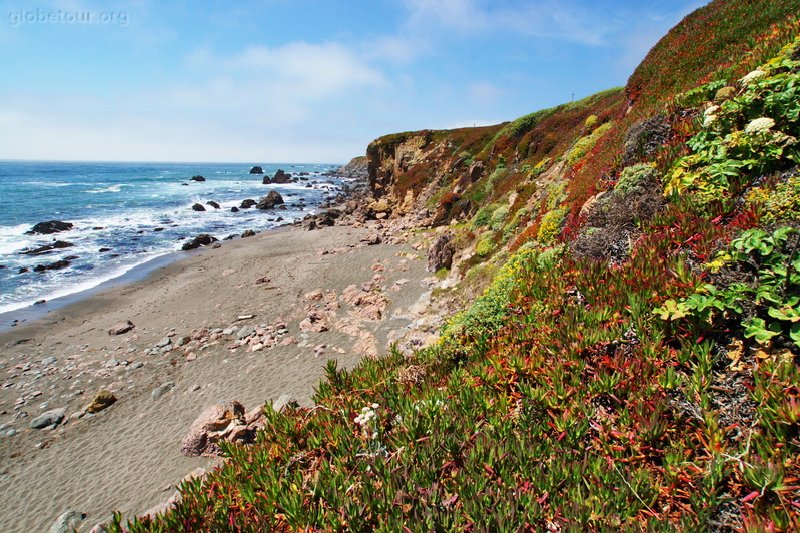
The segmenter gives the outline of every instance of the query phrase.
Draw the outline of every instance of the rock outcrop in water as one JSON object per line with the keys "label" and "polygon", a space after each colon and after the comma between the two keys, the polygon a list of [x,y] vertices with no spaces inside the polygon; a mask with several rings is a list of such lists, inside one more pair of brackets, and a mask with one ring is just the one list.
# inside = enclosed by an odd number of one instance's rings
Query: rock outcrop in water
{"label": "rock outcrop in water", "polygon": [[254,166],[250,169],[249,173],[252,174],[262,174],[264,173],[262,167],[260,166]]}
{"label": "rock outcrop in water", "polygon": [[276,191],[271,191],[256,204],[256,208],[263,210],[272,209],[276,206],[284,203],[282,196]]}
{"label": "rock outcrop in water", "polygon": [[186,251],[198,248],[202,246],[206,246],[213,243],[217,241],[218,239],[208,234],[200,234],[194,238],[184,243],[182,247],[182,250]]}
{"label": "rock outcrop in water", "polygon": [[52,220],[50,221],[41,222],[34,225],[32,229],[25,233],[31,235],[34,234],[51,234],[69,230],[74,227],[73,223],[56,220]]}

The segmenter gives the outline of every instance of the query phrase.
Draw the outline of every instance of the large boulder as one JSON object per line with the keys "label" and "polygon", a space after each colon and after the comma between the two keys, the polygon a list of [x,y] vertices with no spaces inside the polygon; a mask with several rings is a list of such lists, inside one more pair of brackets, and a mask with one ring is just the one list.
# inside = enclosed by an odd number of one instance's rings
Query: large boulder
{"label": "large boulder", "polygon": [[260,166],[254,166],[250,169],[249,173],[252,174],[262,174],[264,173],[262,167]]}
{"label": "large boulder", "polygon": [[241,203],[239,207],[242,209],[247,209],[257,205],[256,201],[252,199],[246,199],[241,202]]}
{"label": "large boulder", "polygon": [[193,203],[192,209],[195,211],[200,211],[198,212],[206,211],[205,207],[201,204],[199,203],[195,203],[194,205]]}
{"label": "large boulder", "polygon": [[476,161],[469,167],[468,171],[468,175],[471,183],[474,183],[479,180],[482,176],[484,172],[484,165],[483,161]]}
{"label": "large boulder", "polygon": [[182,250],[186,251],[191,250],[198,248],[202,246],[206,246],[212,243],[217,241],[218,239],[208,234],[201,234],[186,242],[182,246]]}
{"label": "large boulder", "polygon": [[203,182],[206,181],[205,177],[204,177],[201,175],[196,175],[191,177],[191,181],[199,182]]}
{"label": "large boulder", "polygon": [[455,252],[455,248],[453,244],[453,235],[449,233],[445,233],[437,239],[428,251],[427,266],[426,268],[428,272],[435,272],[443,268],[451,269],[453,256]]}
{"label": "large boulder", "polygon": [[30,230],[25,233],[27,234],[50,234],[70,230],[75,226],[72,223],[56,220],[47,221],[38,223]]}
{"label": "large boulder", "polygon": [[205,409],[191,425],[187,434],[181,441],[181,453],[186,456],[221,456],[220,441],[229,441],[250,442],[254,436],[254,429],[248,427],[245,410],[241,403],[233,401],[212,405]]}
{"label": "large boulder", "polygon": [[272,209],[276,206],[284,203],[282,196],[278,192],[273,190],[269,192],[266,196],[262,197],[258,203],[256,204],[256,208],[263,210]]}
{"label": "large boulder", "polygon": [[287,174],[284,170],[278,169],[275,174],[272,180],[272,183],[277,184],[284,184],[291,183],[291,174]]}

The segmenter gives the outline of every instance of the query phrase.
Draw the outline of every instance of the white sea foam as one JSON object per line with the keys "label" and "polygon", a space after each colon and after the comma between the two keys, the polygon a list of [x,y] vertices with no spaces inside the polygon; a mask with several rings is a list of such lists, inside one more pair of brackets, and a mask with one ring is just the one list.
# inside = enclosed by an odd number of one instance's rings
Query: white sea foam
{"label": "white sea foam", "polygon": [[[57,282],[57,279],[51,280],[47,288],[41,286],[29,286],[25,292],[37,295],[32,298],[26,298],[18,291],[13,295],[0,294],[0,314],[6,313],[28,307],[40,300],[51,300],[76,294],[95,288],[102,284],[118,278],[126,274],[136,267],[156,258],[171,253],[167,251],[154,253],[138,256],[135,261],[122,265],[100,276],[89,278],[74,284],[66,285]],[[6,301],[11,297],[21,297],[25,298],[17,301]]]}

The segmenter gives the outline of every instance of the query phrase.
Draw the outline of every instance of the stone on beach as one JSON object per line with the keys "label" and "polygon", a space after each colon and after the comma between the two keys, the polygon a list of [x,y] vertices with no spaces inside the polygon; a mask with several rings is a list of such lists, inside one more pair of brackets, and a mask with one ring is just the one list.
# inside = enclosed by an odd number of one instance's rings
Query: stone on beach
{"label": "stone on beach", "polygon": [[95,396],[91,403],[85,408],[87,413],[94,414],[104,410],[114,404],[117,400],[113,393],[102,388]]}
{"label": "stone on beach", "polygon": [[185,242],[182,246],[182,250],[186,251],[198,248],[202,246],[206,246],[215,242],[219,240],[218,239],[208,234],[201,234],[190,240]]}
{"label": "stone on beach", "polygon": [[175,382],[167,382],[157,387],[152,391],[151,396],[154,401],[158,399],[165,394],[175,387]]}
{"label": "stone on beach", "polygon": [[120,335],[128,332],[132,330],[136,326],[129,320],[119,322],[114,325],[108,330],[108,334],[112,336]]}
{"label": "stone on beach", "polygon": [[245,440],[248,429],[244,407],[237,400],[208,406],[195,420],[191,425],[186,436],[181,440],[181,453],[186,456],[217,456],[222,453],[218,443],[223,440],[231,441],[240,440]]}
{"label": "stone on beach", "polygon": [[51,426],[60,424],[64,420],[66,411],[64,407],[47,411],[36,417],[30,422],[30,427],[34,429],[42,429]]}
{"label": "stone on beach", "polygon": [[85,519],[87,515],[84,513],[78,511],[70,510],[60,515],[49,530],[49,533],[69,533],[76,530],[79,523]]}

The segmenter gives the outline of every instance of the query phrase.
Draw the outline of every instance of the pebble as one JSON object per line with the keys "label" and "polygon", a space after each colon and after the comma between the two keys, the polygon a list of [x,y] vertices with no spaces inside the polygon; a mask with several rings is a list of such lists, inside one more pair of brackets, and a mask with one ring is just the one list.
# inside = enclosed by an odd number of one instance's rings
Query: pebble
{"label": "pebble", "polygon": [[241,328],[237,334],[237,338],[240,340],[244,339],[254,334],[255,332],[254,328],[250,326],[245,326]]}
{"label": "pebble", "polygon": [[54,364],[57,362],[57,358],[53,356],[52,356],[44,358],[41,362],[41,366],[49,366]]}
{"label": "pebble", "polygon": [[168,347],[171,343],[171,339],[168,337],[166,337],[162,339],[156,344],[156,347],[161,348]]}
{"label": "pebble", "polygon": [[7,437],[11,437],[15,435],[16,435],[17,431],[16,430],[12,428],[7,431],[6,434]]}
{"label": "pebble", "polygon": [[166,382],[158,387],[152,391],[151,396],[153,400],[156,400],[171,390],[175,386],[175,382]]}
{"label": "pebble", "polygon": [[75,530],[80,522],[86,518],[86,514],[78,511],[70,510],[59,516],[49,530],[49,533],[68,533]]}
{"label": "pebble", "polygon": [[144,365],[145,364],[140,361],[139,361],[132,363],[128,368],[129,371],[139,369],[137,368],[142,368]]}

